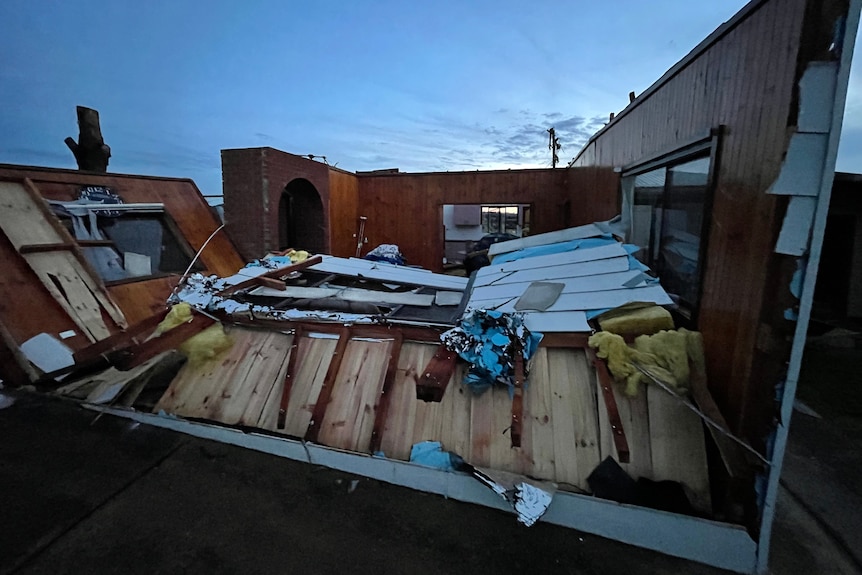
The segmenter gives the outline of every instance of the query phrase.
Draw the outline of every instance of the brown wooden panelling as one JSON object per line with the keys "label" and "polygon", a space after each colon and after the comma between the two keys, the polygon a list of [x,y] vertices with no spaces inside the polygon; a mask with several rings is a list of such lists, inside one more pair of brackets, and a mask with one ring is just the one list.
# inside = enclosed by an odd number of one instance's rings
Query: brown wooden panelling
{"label": "brown wooden panelling", "polygon": [[771,303],[766,289],[769,266],[777,257],[772,252],[785,207],[778,198],[764,193],[778,173],[788,141],[788,119],[792,116],[793,96],[797,78],[797,64],[807,0],[768,0],[753,8],[722,36],[636,100],[589,143],[572,165],[577,166],[624,166],[649,159],[709,133],[722,124],[727,127],[720,151],[721,156],[712,209],[699,326],[704,333],[711,390],[732,426],[740,431],[746,412],[756,408],[747,404],[753,386],[760,386],[760,404],[768,400],[777,381],[754,381],[751,369],[762,310]]}
{"label": "brown wooden panelling", "polygon": [[[110,174],[98,174],[68,170],[6,165],[0,165],[0,178],[20,180],[30,178],[43,198],[68,201],[77,198],[81,186],[108,186],[127,203],[161,203],[192,250],[197,251],[219,224],[217,218],[191,180]],[[18,343],[42,332],[53,334],[77,328],[41,284],[4,236],[0,242],[0,255],[4,264],[4,273],[0,275],[0,318]],[[130,324],[136,323],[162,308],[179,277],[168,277],[111,285],[108,291]],[[244,264],[227,233],[223,230],[216,234],[201,254],[200,260],[208,272],[220,275],[231,275]],[[77,336],[63,341],[75,350],[87,344],[84,336]]]}
{"label": "brown wooden panelling", "polygon": [[442,209],[443,204],[532,204],[532,233],[536,234],[610,218],[618,212],[618,177],[612,170],[588,168],[584,169],[549,169],[374,175],[359,175],[359,211],[368,217],[366,232],[369,241],[362,254],[378,245],[386,243],[397,244],[410,263],[441,272],[444,252]]}
{"label": "brown wooden panelling", "polygon": [[[74,171],[6,165],[0,165],[0,177],[17,179],[30,178],[45,199],[68,200],[76,199],[81,186],[108,186],[127,203],[163,203],[166,211],[174,221],[193,251],[197,251],[220,224],[213,210],[209,207],[192,180],[111,174],[98,174]],[[201,255],[200,260],[208,271],[221,275],[230,275],[245,264],[228,236],[222,229],[210,242]]]}
{"label": "brown wooden panelling", "polygon": [[329,231],[331,254],[342,257],[354,257],[357,241],[354,235],[357,231],[357,222],[360,215],[358,202],[359,198],[359,181],[356,175],[338,170],[329,169],[329,189],[330,197],[329,216],[330,226]]}
{"label": "brown wooden panelling", "polygon": [[139,322],[165,309],[167,299],[179,280],[179,276],[168,276],[144,281],[130,282],[112,285],[107,288],[110,295],[123,312],[129,325]]}
{"label": "brown wooden panelling", "polygon": [[17,252],[5,234],[0,231],[0,261],[2,261],[2,273],[0,273],[0,321],[7,329],[13,340],[19,345],[30,338],[43,332],[57,337],[59,333],[73,329],[77,335],[63,341],[74,350],[84,348],[90,343],[75,323],[46,289],[34,271]]}
{"label": "brown wooden panelling", "polygon": [[[234,424],[238,422],[301,438],[308,429],[319,429],[318,444],[367,454],[374,430],[386,458],[409,460],[413,444],[438,440],[445,450],[457,453],[472,465],[523,474],[589,490],[586,479],[603,458],[614,455],[612,431],[597,404],[595,375],[582,348],[539,348],[523,396],[522,445],[513,448],[510,433],[513,400],[506,388],[495,387],[478,396],[461,385],[467,365],[460,361],[439,403],[417,400],[416,383],[436,351],[437,344],[408,341],[398,346],[399,339],[354,338],[349,341],[345,330],[340,340],[312,336],[313,326],[289,354],[297,354],[283,430],[276,428],[291,337],[276,331],[228,327],[234,346],[219,356],[184,366],[153,410]],[[639,399],[628,399],[616,389],[626,435],[632,438],[632,463],[626,466],[637,478],[685,480],[699,501],[709,501],[709,486],[706,474],[703,430],[699,419],[661,390],[648,402],[647,390],[642,388]],[[382,388],[386,383],[387,407],[382,407]],[[673,410],[674,417],[662,422],[655,420]],[[332,364],[338,340],[340,351]]]}

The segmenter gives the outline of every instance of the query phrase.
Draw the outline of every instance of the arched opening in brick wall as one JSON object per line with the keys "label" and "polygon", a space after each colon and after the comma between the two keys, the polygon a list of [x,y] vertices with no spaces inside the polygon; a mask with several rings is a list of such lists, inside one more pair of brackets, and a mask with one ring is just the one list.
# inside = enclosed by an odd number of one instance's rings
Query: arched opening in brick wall
{"label": "arched opening in brick wall", "polygon": [[305,179],[297,178],[288,183],[282,192],[279,203],[279,249],[293,248],[306,250],[312,253],[322,253],[326,250],[324,217],[322,201],[318,192],[312,183]]}

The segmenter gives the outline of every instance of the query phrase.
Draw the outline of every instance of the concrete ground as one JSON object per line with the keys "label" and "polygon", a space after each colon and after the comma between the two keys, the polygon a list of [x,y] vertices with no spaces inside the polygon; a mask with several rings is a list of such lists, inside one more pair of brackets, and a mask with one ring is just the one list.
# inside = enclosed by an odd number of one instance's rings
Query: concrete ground
{"label": "concrete ground", "polygon": [[[604,539],[543,523],[524,529],[508,514],[235,447],[202,440],[108,416],[93,423],[94,414],[67,402],[26,394],[10,395],[16,403],[0,411],[0,573],[267,573],[492,573],[710,574],[722,571]],[[774,573],[855,573],[856,565],[808,510],[785,491],[780,501],[773,556]]]}

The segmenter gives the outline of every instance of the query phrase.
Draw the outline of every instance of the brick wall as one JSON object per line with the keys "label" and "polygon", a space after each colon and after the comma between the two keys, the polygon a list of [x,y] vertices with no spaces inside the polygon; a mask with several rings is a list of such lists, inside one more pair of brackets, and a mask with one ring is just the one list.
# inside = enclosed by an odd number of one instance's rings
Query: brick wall
{"label": "brick wall", "polygon": [[[245,259],[249,260],[259,258],[268,252],[282,248],[279,233],[279,205],[283,191],[290,182],[299,179],[305,179],[313,185],[320,197],[322,214],[311,220],[322,221],[323,232],[323,243],[314,241],[310,248],[314,251],[328,252],[330,247],[329,228],[329,169],[325,164],[270,148],[222,149],[223,191],[224,195],[226,229]],[[299,235],[295,248],[305,248],[302,239],[302,229],[298,229]]]}
{"label": "brick wall", "polygon": [[264,232],[264,223],[266,212],[263,178],[263,149],[230,149],[221,151],[224,202],[225,229],[246,261],[261,257],[266,252],[266,240]]}

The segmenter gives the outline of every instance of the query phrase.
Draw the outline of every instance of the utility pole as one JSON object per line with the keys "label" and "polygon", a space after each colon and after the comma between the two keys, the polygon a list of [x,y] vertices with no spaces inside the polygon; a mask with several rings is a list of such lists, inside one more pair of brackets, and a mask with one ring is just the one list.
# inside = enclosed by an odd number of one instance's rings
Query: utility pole
{"label": "utility pole", "polygon": [[559,158],[557,153],[562,147],[558,139],[555,134],[555,129],[556,128],[552,127],[546,131],[549,133],[549,142],[548,147],[552,152],[552,168],[555,168],[558,162],[559,162]]}

